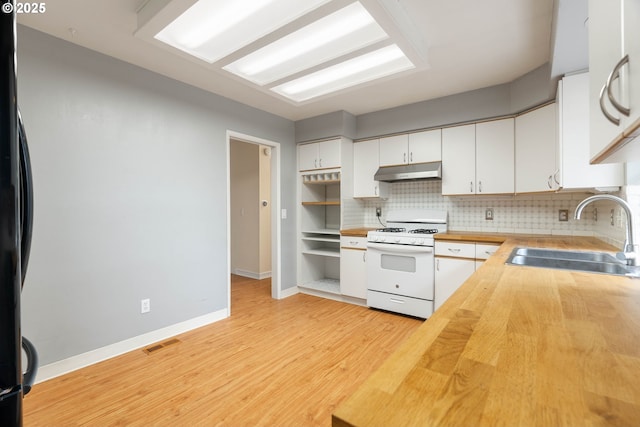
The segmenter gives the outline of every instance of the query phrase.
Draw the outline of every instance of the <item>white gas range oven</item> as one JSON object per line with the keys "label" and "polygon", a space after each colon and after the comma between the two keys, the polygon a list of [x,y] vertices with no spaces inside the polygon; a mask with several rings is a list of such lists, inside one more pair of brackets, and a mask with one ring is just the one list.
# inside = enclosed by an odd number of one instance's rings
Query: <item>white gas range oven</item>
{"label": "white gas range oven", "polygon": [[367,306],[422,318],[429,318],[433,312],[434,286],[434,233],[447,232],[447,212],[439,210],[407,209],[403,210],[390,211],[387,217],[387,227],[367,233]]}

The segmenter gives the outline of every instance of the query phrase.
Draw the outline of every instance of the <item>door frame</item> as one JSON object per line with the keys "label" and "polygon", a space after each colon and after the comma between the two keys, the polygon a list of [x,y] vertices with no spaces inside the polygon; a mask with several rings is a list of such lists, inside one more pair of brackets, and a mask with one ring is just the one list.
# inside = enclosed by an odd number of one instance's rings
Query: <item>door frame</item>
{"label": "door frame", "polygon": [[231,215],[230,207],[231,183],[230,145],[232,140],[236,140],[247,143],[266,146],[271,149],[271,254],[271,296],[275,299],[281,299],[281,217],[280,213],[281,207],[281,186],[280,182],[281,172],[281,148],[280,143],[230,130],[227,130],[226,135],[227,186],[227,198],[226,202],[227,210],[227,279],[228,305],[229,315],[231,315]]}

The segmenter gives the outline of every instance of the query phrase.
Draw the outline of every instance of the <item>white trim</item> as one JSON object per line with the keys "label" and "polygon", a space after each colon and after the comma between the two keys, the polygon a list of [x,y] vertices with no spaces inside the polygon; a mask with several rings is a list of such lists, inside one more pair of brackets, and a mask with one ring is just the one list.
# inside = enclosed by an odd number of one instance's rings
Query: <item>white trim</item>
{"label": "white trim", "polygon": [[350,296],[328,292],[322,290],[310,288],[302,286],[297,286],[299,293],[319,297],[336,301],[366,307],[368,307],[367,300]]}
{"label": "white trim", "polygon": [[186,321],[153,331],[71,357],[39,367],[36,377],[36,383],[42,382],[117,356],[189,331],[224,319],[230,316],[227,309],[223,309],[218,311],[194,318]]}
{"label": "white trim", "polygon": [[230,149],[231,139],[239,140],[245,142],[267,146],[271,148],[271,188],[272,202],[271,223],[272,231],[271,235],[272,243],[271,294],[273,299],[281,299],[281,210],[281,148],[280,143],[229,130],[227,130],[226,154],[227,168],[227,216],[226,220],[227,226],[227,269],[228,285],[227,289],[229,314],[231,311],[231,284],[230,280],[231,272],[231,227],[230,220],[231,216],[230,209]]}
{"label": "white trim", "polygon": [[293,286],[293,287],[288,288],[281,291],[279,300],[280,299],[284,299],[297,294],[301,292],[297,286]]}
{"label": "white trim", "polygon": [[272,276],[270,271],[262,272],[254,272],[242,269],[240,269],[236,268],[233,274],[258,280],[262,280],[268,278]]}

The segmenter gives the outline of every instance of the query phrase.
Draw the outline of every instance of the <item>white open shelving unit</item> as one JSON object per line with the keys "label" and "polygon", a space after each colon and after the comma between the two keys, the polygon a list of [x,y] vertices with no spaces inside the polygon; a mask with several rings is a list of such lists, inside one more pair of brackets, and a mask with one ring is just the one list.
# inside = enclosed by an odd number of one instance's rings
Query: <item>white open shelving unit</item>
{"label": "white open shelving unit", "polygon": [[[299,172],[298,194],[299,206],[298,224],[299,236],[298,261],[298,286],[302,292],[319,295],[339,298],[341,294],[340,287],[340,252],[341,204],[342,198],[351,193],[351,189],[344,190],[345,185],[352,185],[350,180],[344,181],[343,168],[338,167],[324,169],[304,170]],[[334,143],[340,145],[341,157],[341,162],[352,161],[352,142],[344,138],[337,138]]]}
{"label": "white open shelving unit", "polygon": [[299,286],[328,293],[340,294],[339,274],[340,240],[340,169],[331,169],[324,171],[301,172],[301,266]]}

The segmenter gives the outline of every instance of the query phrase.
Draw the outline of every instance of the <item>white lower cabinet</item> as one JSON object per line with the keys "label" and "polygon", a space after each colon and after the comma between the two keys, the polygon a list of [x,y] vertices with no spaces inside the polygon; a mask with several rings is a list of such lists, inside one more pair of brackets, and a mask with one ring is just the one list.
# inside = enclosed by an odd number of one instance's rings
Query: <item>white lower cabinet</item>
{"label": "white lower cabinet", "polygon": [[362,237],[341,236],[340,276],[340,290],[341,294],[346,296],[363,299],[367,299],[366,270],[366,238]]}
{"label": "white lower cabinet", "polygon": [[436,257],[435,280],[434,310],[437,310],[475,271],[475,260],[471,259]]}
{"label": "white lower cabinet", "polygon": [[499,248],[499,244],[487,244],[471,242],[462,242],[436,241],[435,246],[435,279],[434,302],[434,311],[438,309],[481,265],[487,259]]}

